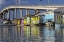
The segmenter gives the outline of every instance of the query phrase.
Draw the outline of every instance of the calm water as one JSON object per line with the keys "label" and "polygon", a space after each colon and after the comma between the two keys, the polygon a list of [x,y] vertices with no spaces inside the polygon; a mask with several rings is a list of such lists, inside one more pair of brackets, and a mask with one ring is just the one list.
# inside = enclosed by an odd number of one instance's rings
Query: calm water
{"label": "calm water", "polygon": [[63,40],[64,38],[63,39],[64,35],[63,37],[64,33],[64,28],[57,27],[53,27],[39,26],[0,26],[0,42],[64,42]]}

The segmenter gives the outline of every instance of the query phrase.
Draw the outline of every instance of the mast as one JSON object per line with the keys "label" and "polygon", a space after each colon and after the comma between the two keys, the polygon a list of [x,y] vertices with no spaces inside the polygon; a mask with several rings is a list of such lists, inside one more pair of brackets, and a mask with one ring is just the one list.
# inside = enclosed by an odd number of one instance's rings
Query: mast
{"label": "mast", "polygon": [[18,0],[16,0],[16,4],[18,4]]}
{"label": "mast", "polygon": [[50,0],[48,0],[48,5],[50,2]]}
{"label": "mast", "polygon": [[42,5],[42,0],[40,0],[40,1]]}

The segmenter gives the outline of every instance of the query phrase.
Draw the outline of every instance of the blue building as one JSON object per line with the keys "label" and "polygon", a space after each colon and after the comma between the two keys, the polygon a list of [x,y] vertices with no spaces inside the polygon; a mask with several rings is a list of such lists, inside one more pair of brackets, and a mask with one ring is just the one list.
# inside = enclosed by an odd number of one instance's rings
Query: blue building
{"label": "blue building", "polygon": [[43,23],[50,22],[54,21],[54,13],[52,12],[47,12],[43,13],[40,13],[35,16],[39,16],[40,18],[40,22]]}

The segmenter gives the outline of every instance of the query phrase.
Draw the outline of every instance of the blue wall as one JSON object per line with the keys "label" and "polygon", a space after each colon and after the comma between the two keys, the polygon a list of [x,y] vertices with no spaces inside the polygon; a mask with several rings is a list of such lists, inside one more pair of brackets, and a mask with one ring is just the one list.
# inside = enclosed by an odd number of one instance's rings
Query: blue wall
{"label": "blue wall", "polygon": [[54,14],[45,14],[45,16],[42,16],[43,20],[43,23],[47,22],[49,20],[54,21]]}

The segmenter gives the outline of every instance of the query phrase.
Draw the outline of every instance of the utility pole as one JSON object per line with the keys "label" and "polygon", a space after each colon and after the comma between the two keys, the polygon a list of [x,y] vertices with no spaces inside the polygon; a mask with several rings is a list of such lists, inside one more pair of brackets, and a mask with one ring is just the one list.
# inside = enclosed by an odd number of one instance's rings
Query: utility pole
{"label": "utility pole", "polygon": [[16,0],[16,4],[21,4],[21,0]]}
{"label": "utility pole", "polygon": [[26,0],[26,4],[28,4],[28,1]]}
{"label": "utility pole", "polygon": [[16,4],[18,4],[18,0],[16,0]]}
{"label": "utility pole", "polygon": [[48,0],[48,4],[51,2]]}
{"label": "utility pole", "polygon": [[40,0],[40,1],[42,5],[42,0]]}

